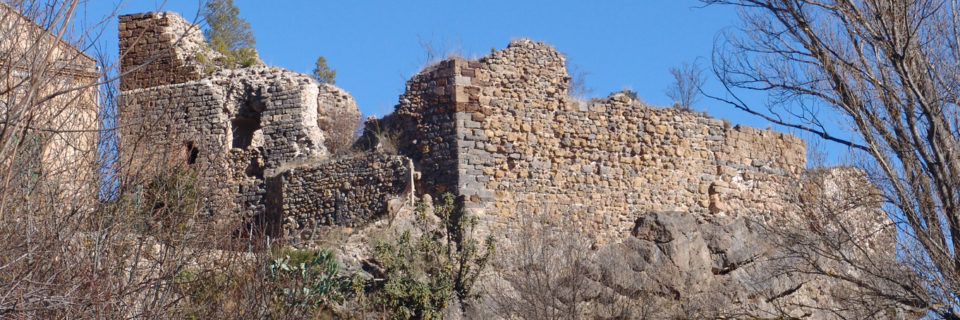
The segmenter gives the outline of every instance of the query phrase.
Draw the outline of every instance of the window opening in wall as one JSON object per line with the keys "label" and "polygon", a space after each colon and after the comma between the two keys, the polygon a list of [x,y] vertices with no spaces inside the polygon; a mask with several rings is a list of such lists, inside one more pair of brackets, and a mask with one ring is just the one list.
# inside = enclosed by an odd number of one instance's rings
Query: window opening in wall
{"label": "window opening in wall", "polygon": [[186,147],[186,152],[188,156],[187,160],[187,164],[190,165],[195,164],[198,157],[199,152],[198,147],[197,149],[192,141],[191,142],[187,142]]}
{"label": "window opening in wall", "polygon": [[235,148],[246,149],[251,146],[256,132],[261,129],[259,116],[254,118],[237,118],[232,121],[233,140],[232,147]]}
{"label": "window opening in wall", "polygon": [[254,141],[257,134],[261,127],[261,112],[265,111],[266,105],[262,93],[259,89],[248,89],[247,96],[240,106],[237,115],[232,121],[232,128],[233,138],[232,147],[247,150],[251,145],[262,143],[262,141]]}

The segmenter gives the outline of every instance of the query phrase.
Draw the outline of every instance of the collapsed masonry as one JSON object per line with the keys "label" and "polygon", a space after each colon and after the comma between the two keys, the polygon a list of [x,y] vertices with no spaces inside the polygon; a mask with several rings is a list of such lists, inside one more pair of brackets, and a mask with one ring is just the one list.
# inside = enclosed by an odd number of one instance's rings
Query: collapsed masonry
{"label": "collapsed masonry", "polygon": [[[452,58],[433,65],[409,80],[395,112],[379,120],[370,120],[357,146],[372,151],[359,156],[331,157],[324,138],[354,128],[332,124],[354,123],[360,115],[352,98],[340,88],[315,82],[310,77],[274,67],[260,66],[206,73],[198,57],[206,51],[198,28],[172,13],[146,13],[120,17],[122,70],[132,72],[123,78],[120,119],[125,125],[123,154],[142,174],[165,164],[187,164],[200,168],[200,180],[220,198],[206,201],[215,221],[259,221],[288,237],[307,237],[315,228],[326,225],[357,226],[386,213],[389,200],[415,195],[454,192],[470,212],[480,217],[482,231],[510,233],[519,229],[523,217],[532,215],[575,227],[598,243],[615,242],[632,231],[639,217],[650,211],[685,211],[711,216],[755,215],[770,219],[797,210],[806,173],[804,142],[796,136],[739,126],[700,113],[647,106],[624,93],[585,102],[569,97],[565,57],[549,45],[527,40],[512,41],[508,47],[476,60]],[[379,152],[391,148],[397,155]]]}
{"label": "collapsed masonry", "polygon": [[121,81],[120,112],[122,161],[127,162],[125,176],[149,177],[170,166],[187,165],[197,168],[199,184],[212,198],[204,201],[212,223],[232,229],[241,223],[257,222],[277,234],[279,226],[286,225],[291,232],[328,224],[353,225],[379,215],[388,196],[411,192],[412,163],[400,156],[374,155],[344,159],[332,159],[325,139],[331,134],[352,134],[353,128],[338,123],[357,123],[360,114],[352,97],[340,88],[316,82],[308,76],[279,68],[257,65],[242,69],[209,70],[212,66],[204,65],[202,55],[213,55],[206,46],[199,28],[175,14],[167,12],[120,16],[119,31],[123,72],[129,72]]}

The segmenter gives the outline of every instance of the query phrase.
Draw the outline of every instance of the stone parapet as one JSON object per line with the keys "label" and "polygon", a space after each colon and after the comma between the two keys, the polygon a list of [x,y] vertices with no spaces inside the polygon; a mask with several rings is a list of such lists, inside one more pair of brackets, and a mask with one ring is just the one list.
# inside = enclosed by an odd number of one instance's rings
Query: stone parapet
{"label": "stone parapet", "polygon": [[389,200],[394,199],[408,201],[413,192],[413,165],[410,159],[402,156],[378,154],[365,154],[357,156],[330,160],[292,168],[278,173],[272,177],[268,177],[267,212],[268,217],[282,227],[282,234],[285,239],[309,241],[313,239],[318,228],[324,226],[335,226],[358,227],[387,214]]}

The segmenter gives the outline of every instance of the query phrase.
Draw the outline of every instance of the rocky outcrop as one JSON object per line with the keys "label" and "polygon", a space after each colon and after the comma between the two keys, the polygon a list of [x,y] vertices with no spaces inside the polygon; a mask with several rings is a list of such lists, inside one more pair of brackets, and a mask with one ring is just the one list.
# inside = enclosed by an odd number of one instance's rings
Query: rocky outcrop
{"label": "rocky outcrop", "polygon": [[[628,297],[644,297],[655,305],[676,306],[675,313],[725,316],[766,315],[772,317],[780,315],[783,307],[798,303],[810,304],[811,299],[827,298],[822,284],[815,284],[806,279],[780,274],[774,258],[776,248],[764,238],[764,227],[746,218],[715,217],[707,219],[685,212],[648,212],[636,222],[632,235],[619,244],[605,246],[598,251],[594,279],[598,285]],[[812,311],[800,309],[787,313],[794,317],[825,318],[825,314],[816,314]]]}
{"label": "rocky outcrop", "polygon": [[[783,232],[785,228],[772,226],[746,217],[707,217],[687,212],[662,212],[647,212],[637,220],[630,237],[625,238],[622,243],[603,246],[596,252],[588,275],[597,292],[609,291],[614,295],[662,308],[657,314],[664,315],[670,314],[714,318],[779,318],[833,319],[839,317],[900,319],[918,316],[903,310],[890,307],[881,299],[872,300],[858,291],[853,284],[830,276],[829,271],[819,274],[805,267],[809,262],[785,245],[783,237],[801,235],[802,231]],[[882,253],[872,258],[895,264],[895,258],[889,253]],[[828,259],[825,254],[818,259]]]}
{"label": "rocky outcrop", "polygon": [[[528,217],[520,236],[505,241],[499,269],[488,278],[490,296],[478,310],[488,317],[521,317],[558,311],[575,312],[583,318],[723,318],[804,319],[869,318],[892,319],[917,318],[920,314],[906,306],[912,297],[890,279],[908,279],[895,254],[894,227],[881,211],[877,188],[868,188],[862,171],[843,167],[809,170],[801,186],[804,192],[797,212],[777,216],[732,214],[722,216],[690,211],[651,211],[639,213],[628,233],[618,243],[590,245],[573,229]],[[535,299],[524,299],[524,295],[544,295]],[[891,303],[900,298],[903,304]]]}

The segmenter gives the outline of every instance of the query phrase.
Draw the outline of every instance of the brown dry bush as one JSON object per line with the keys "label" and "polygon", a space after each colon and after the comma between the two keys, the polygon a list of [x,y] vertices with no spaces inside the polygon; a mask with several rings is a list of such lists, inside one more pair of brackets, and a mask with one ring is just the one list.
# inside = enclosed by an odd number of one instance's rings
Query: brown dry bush
{"label": "brown dry bush", "polygon": [[[106,58],[95,59],[68,47],[92,43],[97,39],[70,39],[70,22],[83,2],[75,0],[51,0],[43,1],[12,1],[0,5],[0,71],[2,75],[0,95],[0,318],[261,318],[270,315],[270,282],[263,277],[270,252],[254,238],[242,238],[207,228],[200,221],[208,216],[203,207],[216,206],[207,191],[197,188],[194,177],[206,169],[201,167],[164,166],[142,171],[116,157],[123,141],[117,138],[116,115],[116,69]],[[121,176],[120,172],[140,173]],[[123,139],[134,144],[137,139]]]}
{"label": "brown dry bush", "polygon": [[352,154],[354,144],[359,137],[361,132],[357,129],[363,127],[362,119],[362,115],[351,112],[345,108],[339,108],[332,111],[332,114],[320,120],[320,126],[326,134],[324,143],[330,154],[335,156]]}

